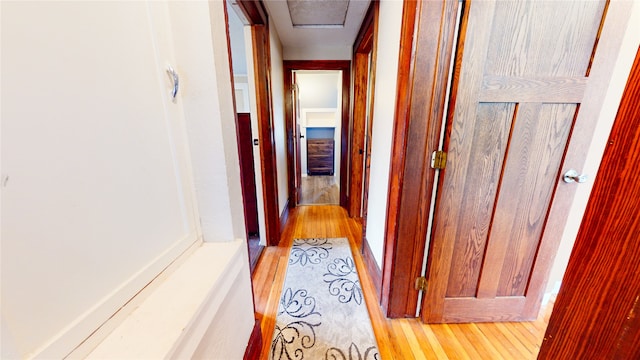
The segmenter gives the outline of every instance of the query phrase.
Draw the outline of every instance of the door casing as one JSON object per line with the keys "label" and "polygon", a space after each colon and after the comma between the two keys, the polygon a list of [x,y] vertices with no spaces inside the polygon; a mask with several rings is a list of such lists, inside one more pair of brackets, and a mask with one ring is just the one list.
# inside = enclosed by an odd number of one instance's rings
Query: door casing
{"label": "door casing", "polygon": [[453,48],[459,1],[429,1],[425,2],[405,2],[404,6],[401,32],[397,94],[387,208],[387,216],[381,290],[381,304],[387,316],[393,318],[415,316],[418,293],[413,287],[414,281],[420,274],[422,265],[431,199],[435,176],[435,171],[429,167],[428,155],[438,149],[445,102],[446,87]]}
{"label": "door casing", "polygon": [[[413,287],[413,281],[419,276],[427,231],[428,211],[431,205],[431,191],[433,187],[434,172],[428,168],[427,156],[437,149],[437,139],[440,132],[445,92],[442,88],[449,76],[447,65],[451,58],[452,47],[454,42],[453,35],[456,23],[457,2],[434,1],[423,3],[405,3],[402,24],[395,125],[388,203],[381,300],[383,308],[389,317],[415,317],[418,292]],[[564,220],[554,219],[550,225],[564,227]],[[587,139],[572,145],[573,146],[586,145]],[[419,108],[415,103],[423,103]],[[577,168],[582,166],[578,160]]]}
{"label": "door casing", "polygon": [[340,206],[346,207],[348,203],[347,193],[348,167],[348,163],[347,156],[349,147],[350,121],[349,111],[350,101],[350,73],[351,62],[347,60],[285,60],[283,63],[284,70],[285,122],[285,126],[287,141],[287,162],[288,178],[289,206],[293,207],[297,206],[296,191],[296,161],[295,156],[297,131],[294,131],[296,125],[294,113],[293,88],[293,70],[337,70],[342,71],[342,88],[341,111],[342,120],[341,137],[340,174],[339,185],[340,183]]}

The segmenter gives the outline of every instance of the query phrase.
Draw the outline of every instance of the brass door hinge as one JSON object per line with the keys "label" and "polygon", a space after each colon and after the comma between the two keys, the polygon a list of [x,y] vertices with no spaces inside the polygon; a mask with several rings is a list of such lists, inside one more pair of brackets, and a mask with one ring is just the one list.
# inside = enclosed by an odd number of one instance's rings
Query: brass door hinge
{"label": "brass door hinge", "polygon": [[435,151],[432,153],[431,166],[434,169],[445,169],[446,165],[447,157],[447,153],[443,151]]}
{"label": "brass door hinge", "polygon": [[415,283],[415,289],[419,291],[427,291],[427,287],[428,283],[426,278],[424,277],[417,277]]}

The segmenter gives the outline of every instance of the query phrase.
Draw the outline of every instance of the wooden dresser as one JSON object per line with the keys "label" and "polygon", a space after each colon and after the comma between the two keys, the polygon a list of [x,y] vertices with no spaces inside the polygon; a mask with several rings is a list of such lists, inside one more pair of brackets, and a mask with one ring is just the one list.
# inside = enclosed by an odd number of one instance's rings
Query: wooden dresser
{"label": "wooden dresser", "polygon": [[307,173],[310,175],[334,175],[334,139],[325,138],[327,139],[307,139]]}

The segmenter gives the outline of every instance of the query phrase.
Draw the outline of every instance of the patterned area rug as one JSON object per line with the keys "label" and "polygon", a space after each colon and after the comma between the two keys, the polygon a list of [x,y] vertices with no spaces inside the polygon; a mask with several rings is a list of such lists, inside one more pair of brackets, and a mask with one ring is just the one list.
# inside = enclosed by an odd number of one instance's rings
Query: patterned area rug
{"label": "patterned area rug", "polygon": [[380,359],[375,338],[363,295],[359,279],[347,238],[323,238],[321,239],[295,239],[290,253],[287,272],[279,307],[273,339],[271,344],[270,359],[275,360],[303,359],[366,360]]}

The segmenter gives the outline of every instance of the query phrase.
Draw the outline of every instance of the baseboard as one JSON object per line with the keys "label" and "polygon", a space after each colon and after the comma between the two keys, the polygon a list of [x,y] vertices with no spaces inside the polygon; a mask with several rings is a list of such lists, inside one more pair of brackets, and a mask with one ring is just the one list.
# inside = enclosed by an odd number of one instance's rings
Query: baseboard
{"label": "baseboard", "polygon": [[256,319],[255,322],[254,327],[247,345],[243,359],[246,360],[256,360],[260,358],[262,347],[262,340],[261,323],[260,319]]}
{"label": "baseboard", "polygon": [[280,216],[280,233],[282,233],[283,229],[284,229],[289,217],[290,211],[290,203],[291,205],[290,199],[287,199],[283,210]]}
{"label": "baseboard", "polygon": [[382,277],[382,272],[376,261],[366,237],[364,237],[362,249],[363,257],[366,266],[372,281],[375,287],[378,303],[381,299]]}
{"label": "baseboard", "polygon": [[126,318],[140,303],[147,296],[156,288],[154,281],[164,279],[182,264],[202,243],[202,238],[193,236],[188,236],[174,244],[136,273],[117,287],[113,291],[98,302],[88,311],[75,320],[45,346],[29,356],[35,358],[83,358]]}

